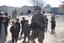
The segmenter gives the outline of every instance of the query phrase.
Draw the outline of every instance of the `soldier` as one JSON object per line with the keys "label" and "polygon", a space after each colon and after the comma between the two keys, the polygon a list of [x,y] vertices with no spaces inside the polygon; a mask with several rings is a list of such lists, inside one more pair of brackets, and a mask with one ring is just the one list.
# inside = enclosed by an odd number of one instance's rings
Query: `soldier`
{"label": "soldier", "polygon": [[18,13],[16,8],[14,11],[13,9],[12,16],[13,20],[16,20],[17,19],[17,15]]}
{"label": "soldier", "polygon": [[32,31],[31,39],[31,43],[35,43],[34,39],[37,38],[38,38],[39,43],[43,43],[44,37],[44,33],[45,25],[46,21],[45,23],[45,18],[43,14],[41,12],[41,7],[38,6],[35,10],[36,13],[33,15],[31,23]]}

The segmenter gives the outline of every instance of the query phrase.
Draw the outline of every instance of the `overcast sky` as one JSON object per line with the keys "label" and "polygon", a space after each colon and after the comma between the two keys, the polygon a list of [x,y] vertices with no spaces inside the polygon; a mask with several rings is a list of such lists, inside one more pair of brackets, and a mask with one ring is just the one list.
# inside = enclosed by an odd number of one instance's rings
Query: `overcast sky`
{"label": "overcast sky", "polygon": [[[33,5],[28,1],[30,0],[0,0],[0,6],[4,5],[8,6],[19,7],[26,5],[31,6]],[[48,4],[49,4],[53,7],[57,7],[61,4],[59,3],[63,0],[45,0],[47,5]]]}

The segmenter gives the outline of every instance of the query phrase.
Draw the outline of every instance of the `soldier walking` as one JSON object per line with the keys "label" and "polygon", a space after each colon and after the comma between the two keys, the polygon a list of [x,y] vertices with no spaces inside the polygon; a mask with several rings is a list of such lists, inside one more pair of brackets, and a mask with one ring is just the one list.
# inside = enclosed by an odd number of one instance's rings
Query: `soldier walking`
{"label": "soldier walking", "polygon": [[12,19],[15,20],[17,19],[17,15],[18,13],[16,8],[14,11],[13,9],[12,15]]}
{"label": "soldier walking", "polygon": [[37,6],[35,10],[36,13],[33,15],[31,23],[32,30],[31,39],[31,43],[35,43],[35,40],[34,39],[38,38],[38,42],[41,43],[43,43],[44,37],[44,33],[45,25],[46,21],[45,23],[45,18],[43,14],[41,12],[41,7]]}

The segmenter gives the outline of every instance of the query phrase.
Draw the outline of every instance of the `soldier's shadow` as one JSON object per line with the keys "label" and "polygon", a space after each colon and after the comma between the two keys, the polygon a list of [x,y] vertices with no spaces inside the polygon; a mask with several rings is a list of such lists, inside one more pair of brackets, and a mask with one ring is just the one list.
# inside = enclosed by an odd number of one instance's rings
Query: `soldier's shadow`
{"label": "soldier's shadow", "polygon": [[18,40],[21,40],[25,37],[18,37]]}
{"label": "soldier's shadow", "polygon": [[31,43],[29,42],[24,42],[24,41],[21,43]]}
{"label": "soldier's shadow", "polygon": [[[18,40],[21,40],[25,37],[18,37]],[[6,43],[12,43],[12,40],[10,40]]]}
{"label": "soldier's shadow", "polygon": [[12,43],[12,40],[11,40],[6,43]]}
{"label": "soldier's shadow", "polygon": [[55,33],[55,31],[51,32],[51,35],[54,35]]}

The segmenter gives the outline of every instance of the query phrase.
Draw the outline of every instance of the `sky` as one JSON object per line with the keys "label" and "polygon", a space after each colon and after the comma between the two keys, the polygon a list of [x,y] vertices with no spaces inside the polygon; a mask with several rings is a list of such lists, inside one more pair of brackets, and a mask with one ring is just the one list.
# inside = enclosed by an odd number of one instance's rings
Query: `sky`
{"label": "sky", "polygon": [[[25,5],[30,6],[32,6],[32,3],[29,2],[29,0],[0,0],[0,6],[4,5],[9,6],[17,7],[21,7]],[[45,0],[46,4],[49,4],[53,7],[59,7],[59,6],[61,2],[62,1],[64,0]]]}

